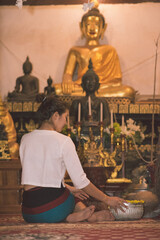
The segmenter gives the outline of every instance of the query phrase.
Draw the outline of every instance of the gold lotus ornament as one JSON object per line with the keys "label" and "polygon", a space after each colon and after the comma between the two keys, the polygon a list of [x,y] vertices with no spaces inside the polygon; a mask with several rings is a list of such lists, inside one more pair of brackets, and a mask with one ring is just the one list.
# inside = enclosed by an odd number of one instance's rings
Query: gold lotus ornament
{"label": "gold lotus ornament", "polygon": [[[106,171],[106,176],[108,180],[108,178],[115,179],[117,177],[118,173],[121,169],[122,168],[122,164],[118,165],[117,165],[115,160],[114,159],[116,155],[116,150],[113,151],[115,152],[109,153],[105,150],[103,148],[99,148],[100,163],[99,163],[100,165],[105,167]],[[108,175],[108,170],[110,168],[112,168],[112,171],[109,171],[110,173],[110,175]]]}

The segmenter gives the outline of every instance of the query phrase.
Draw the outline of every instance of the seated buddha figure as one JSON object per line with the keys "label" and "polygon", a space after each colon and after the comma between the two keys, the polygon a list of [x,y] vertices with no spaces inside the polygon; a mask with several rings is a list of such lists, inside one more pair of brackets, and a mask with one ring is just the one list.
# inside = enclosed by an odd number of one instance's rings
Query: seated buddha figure
{"label": "seated buddha figure", "polygon": [[52,85],[53,81],[51,77],[49,75],[49,78],[47,80],[48,87],[47,85],[44,89],[44,95],[48,95],[46,96],[53,94],[55,94],[55,89]]}
{"label": "seated buddha figure", "polygon": [[32,69],[32,64],[29,60],[29,57],[27,57],[26,60],[23,65],[23,69],[24,75],[17,78],[16,80],[16,84],[15,89],[14,91],[10,93],[9,91],[8,96],[8,100],[11,101],[11,100],[16,101],[34,101],[39,91],[39,81],[37,77],[31,75]]}
{"label": "seated buddha figure", "polygon": [[[82,77],[86,71],[88,66],[89,60],[91,58],[96,73],[99,77],[100,88],[99,88],[97,96],[110,97],[121,97],[134,98],[135,94],[135,90],[128,86],[122,85],[122,76],[119,59],[116,50],[112,46],[108,45],[99,45],[99,39],[103,37],[106,27],[105,20],[103,16],[97,8],[93,8],[83,15],[80,25],[82,35],[86,38],[86,42],[85,46],[76,46],[71,48],[68,55],[64,71],[63,77],[62,84],[55,84],[57,94],[67,94],[71,95],[80,96],[84,95],[83,90],[81,86],[81,81]],[[75,78],[75,69],[78,75]]]}

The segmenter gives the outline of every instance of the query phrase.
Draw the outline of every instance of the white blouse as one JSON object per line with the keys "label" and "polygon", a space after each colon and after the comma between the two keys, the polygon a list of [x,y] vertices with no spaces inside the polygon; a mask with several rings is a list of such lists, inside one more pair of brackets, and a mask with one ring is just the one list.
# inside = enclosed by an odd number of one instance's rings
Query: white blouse
{"label": "white blouse", "polygon": [[76,188],[81,189],[87,186],[90,182],[83,170],[75,148],[75,146],[71,138],[55,131],[47,130],[35,130],[30,133],[25,134],[22,138],[20,145],[20,156],[22,167],[22,178],[21,183],[23,184],[39,186],[46,187],[54,187],[61,188],[61,183],[64,184],[64,176],[67,171],[73,183]]}

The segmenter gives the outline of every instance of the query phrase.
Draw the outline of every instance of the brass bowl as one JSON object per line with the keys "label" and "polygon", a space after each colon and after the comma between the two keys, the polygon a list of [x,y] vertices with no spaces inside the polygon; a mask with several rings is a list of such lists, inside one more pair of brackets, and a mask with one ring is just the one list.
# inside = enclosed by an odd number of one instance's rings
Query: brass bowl
{"label": "brass bowl", "polygon": [[110,209],[110,210],[114,216],[116,220],[124,221],[127,220],[137,220],[142,218],[144,211],[143,204],[141,203],[125,203],[128,208],[123,208],[125,212],[123,212],[119,209],[117,209],[117,213],[114,209]]}

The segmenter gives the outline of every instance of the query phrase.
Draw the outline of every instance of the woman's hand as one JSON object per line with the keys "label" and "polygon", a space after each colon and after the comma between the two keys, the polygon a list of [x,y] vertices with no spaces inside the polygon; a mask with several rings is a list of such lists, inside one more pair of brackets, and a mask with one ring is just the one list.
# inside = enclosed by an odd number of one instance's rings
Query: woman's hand
{"label": "woman's hand", "polygon": [[89,195],[84,192],[85,191],[78,189],[74,189],[76,190],[71,191],[73,195],[81,200],[85,200],[90,197],[89,196]]}
{"label": "woman's hand", "polygon": [[106,196],[105,201],[103,202],[108,203],[106,204],[112,208],[117,212],[117,209],[119,209],[123,212],[125,212],[125,208],[127,208],[127,207],[126,203],[128,202],[123,199],[118,197],[110,197]]}
{"label": "woman's hand", "polygon": [[88,197],[89,199],[89,195],[82,190],[81,189],[77,189],[73,186],[71,186],[65,183],[66,188],[70,189],[69,190],[73,195],[81,200],[86,200]]}

